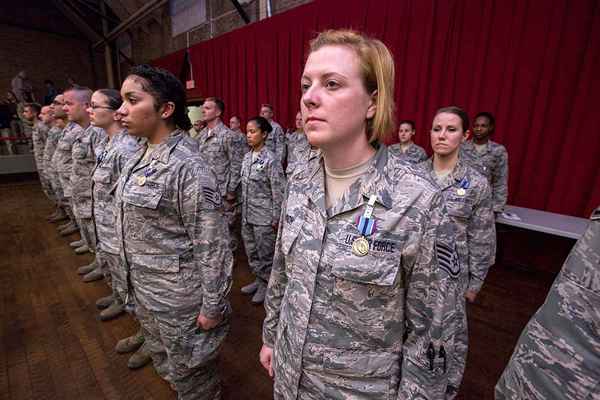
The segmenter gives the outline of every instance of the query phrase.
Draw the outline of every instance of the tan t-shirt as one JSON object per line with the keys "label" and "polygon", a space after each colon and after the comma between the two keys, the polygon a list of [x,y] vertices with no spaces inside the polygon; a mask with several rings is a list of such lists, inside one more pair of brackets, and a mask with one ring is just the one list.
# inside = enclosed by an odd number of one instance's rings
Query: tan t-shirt
{"label": "tan t-shirt", "polygon": [[372,158],[357,165],[342,169],[331,169],[325,166],[325,199],[327,208],[331,207],[344,196],[343,195],[354,182],[361,176],[365,174],[369,167]]}
{"label": "tan t-shirt", "polygon": [[158,144],[155,144],[147,143],[147,148],[142,159],[144,160],[142,161],[148,161],[148,160],[151,156],[157,145]]}

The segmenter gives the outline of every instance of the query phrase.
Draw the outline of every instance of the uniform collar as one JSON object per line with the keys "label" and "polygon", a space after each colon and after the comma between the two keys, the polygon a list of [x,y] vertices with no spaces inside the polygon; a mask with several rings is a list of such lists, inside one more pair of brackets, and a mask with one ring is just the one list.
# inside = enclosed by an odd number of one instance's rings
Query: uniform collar
{"label": "uniform collar", "polygon": [[467,169],[466,165],[459,156],[458,162],[452,171],[445,178],[441,185],[438,181],[437,176],[433,168],[433,157],[430,158],[422,163],[424,167],[428,172],[430,177],[437,185],[442,191],[450,187],[463,181],[467,174]]}
{"label": "uniform collar", "polygon": [[[388,180],[388,152],[387,147],[380,145],[371,161],[366,173],[350,186],[349,190],[345,196],[345,201],[336,203],[329,213],[330,217],[343,213],[362,206],[367,203],[371,195],[376,195],[376,202],[387,209],[391,209],[393,204],[392,200],[390,184]],[[309,199],[316,205],[324,216],[326,216],[325,195],[325,175],[322,155],[320,151],[311,155],[309,163],[313,168],[309,176],[309,188],[307,191]]]}

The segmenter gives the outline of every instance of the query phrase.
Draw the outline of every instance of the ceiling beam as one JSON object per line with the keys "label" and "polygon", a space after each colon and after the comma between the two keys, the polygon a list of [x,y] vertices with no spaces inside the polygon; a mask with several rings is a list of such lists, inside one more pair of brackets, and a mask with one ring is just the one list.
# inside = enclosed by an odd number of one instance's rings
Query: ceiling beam
{"label": "ceiling beam", "polygon": [[169,0],[150,0],[143,6],[125,20],[106,35],[106,38],[102,38],[93,45],[94,49],[106,43],[115,40],[118,36],[138,23],[156,9],[166,4]]}
{"label": "ceiling beam", "polygon": [[52,2],[61,12],[64,16],[68,19],[92,42],[102,41],[103,37],[99,34],[92,28],[88,24],[85,20],[78,15],[66,2],[58,0],[52,0]]}
{"label": "ceiling beam", "polygon": [[243,8],[240,4],[238,0],[231,0],[232,3],[238,12],[239,14],[246,24],[250,23],[250,19],[247,14]]}

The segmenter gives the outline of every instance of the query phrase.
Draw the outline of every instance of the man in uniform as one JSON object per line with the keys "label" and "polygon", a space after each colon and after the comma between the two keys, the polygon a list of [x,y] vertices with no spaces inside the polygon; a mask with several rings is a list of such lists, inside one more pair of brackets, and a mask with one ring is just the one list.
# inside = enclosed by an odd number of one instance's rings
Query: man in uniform
{"label": "man in uniform", "polygon": [[72,144],[76,137],[78,130],[76,130],[77,124],[68,120],[65,109],[65,98],[64,93],[55,98],[55,102],[60,99],[60,106],[53,107],[55,118],[64,119],[68,122],[62,131],[55,151],[52,157],[52,163],[57,175],[57,182],[60,186],[61,190],[61,197],[60,204],[65,211],[69,218],[69,222],[59,227],[59,231],[64,237],[79,231],[76,221],[75,215],[73,213],[71,201],[71,186],[70,179],[72,171]]}
{"label": "man in uniform", "polygon": [[495,128],[495,118],[491,113],[485,112],[480,112],[475,118],[473,125],[473,138],[463,143],[461,147],[461,158],[465,159],[487,178],[492,189],[493,207],[495,213],[501,213],[507,201],[508,191],[508,154],[504,146],[490,140]]}
{"label": "man in uniform", "polygon": [[32,131],[31,138],[32,136],[33,153],[37,171],[44,193],[48,194],[43,168],[43,150],[45,146],[48,128],[39,118],[41,111],[41,106],[36,103],[25,103],[23,110],[23,118],[32,125]]}
{"label": "man in uniform", "polygon": [[600,400],[600,206],[592,214],[587,230],[574,246],[555,281],[544,303],[529,322],[522,333],[509,362],[495,388],[496,400],[548,400],[553,399],[576,400]]}
{"label": "man in uniform", "polygon": [[44,169],[47,174],[49,182],[53,192],[56,205],[56,210],[55,215],[49,218],[49,222],[57,222],[68,218],[64,208],[64,196],[55,166],[52,160],[62,134],[62,132],[67,123],[66,119],[66,115],[62,109],[63,103],[63,94],[58,94],[50,105],[50,113],[53,118],[44,150]]}
{"label": "man in uniform", "polygon": [[261,105],[260,111],[260,115],[269,122],[273,129],[267,138],[266,145],[267,147],[283,165],[286,155],[286,139],[284,131],[280,124],[273,120],[274,113],[274,109],[272,105],[266,103]]}
{"label": "man in uniform", "polygon": [[[228,224],[233,223],[236,205],[239,201],[238,196],[240,181],[240,174],[242,158],[234,140],[237,134],[229,129],[221,120],[225,107],[224,103],[220,98],[208,97],[203,104],[203,121],[207,124],[198,137],[199,151],[213,169],[217,177],[221,196],[225,200],[224,209]],[[232,249],[237,248],[237,237],[233,239],[234,235],[230,234],[231,241],[230,245]]]}
{"label": "man in uniform", "polygon": [[311,148],[307,137],[303,130],[303,122],[301,113],[298,112],[295,119],[296,129],[294,132],[290,133],[286,136],[287,148],[287,159],[286,174],[290,177],[295,167],[295,165],[299,160],[300,155]]}

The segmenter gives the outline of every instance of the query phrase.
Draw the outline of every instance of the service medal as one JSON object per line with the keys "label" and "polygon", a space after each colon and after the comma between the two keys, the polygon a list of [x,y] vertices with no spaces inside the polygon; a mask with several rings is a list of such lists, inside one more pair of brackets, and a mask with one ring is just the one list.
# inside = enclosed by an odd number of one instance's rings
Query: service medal
{"label": "service medal", "polygon": [[360,237],[360,238],[355,239],[352,244],[352,252],[356,255],[362,257],[367,255],[369,251],[369,243],[364,237]]}
{"label": "service medal", "polygon": [[463,188],[458,188],[456,192],[459,196],[464,196],[466,193],[465,189]]}
{"label": "service medal", "polygon": [[137,182],[139,186],[143,186],[146,182],[146,176],[140,176],[137,178]]}

